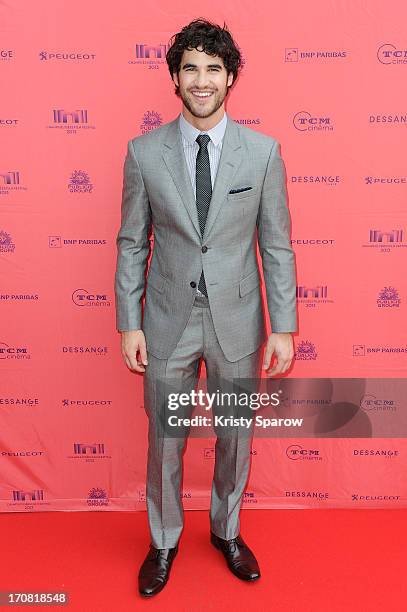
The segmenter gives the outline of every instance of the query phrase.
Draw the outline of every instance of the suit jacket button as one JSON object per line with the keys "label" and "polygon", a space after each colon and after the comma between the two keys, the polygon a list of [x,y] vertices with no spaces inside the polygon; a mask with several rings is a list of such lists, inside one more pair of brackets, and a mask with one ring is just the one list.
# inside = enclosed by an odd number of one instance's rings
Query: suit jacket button
{"label": "suit jacket button", "polygon": [[203,252],[201,253],[206,253],[208,249],[208,248],[207,246],[203,246],[201,250]]}
{"label": "suit jacket button", "polygon": [[191,287],[194,288],[196,287],[196,283],[195,281],[191,281],[190,284]]}

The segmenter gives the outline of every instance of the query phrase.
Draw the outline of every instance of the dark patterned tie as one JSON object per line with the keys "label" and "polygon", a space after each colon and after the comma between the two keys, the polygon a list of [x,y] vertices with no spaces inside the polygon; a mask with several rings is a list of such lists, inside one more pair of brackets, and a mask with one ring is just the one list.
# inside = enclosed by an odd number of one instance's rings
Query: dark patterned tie
{"label": "dark patterned tie", "polygon": [[[203,237],[207,216],[212,194],[212,188],[209,155],[207,148],[210,136],[206,134],[199,134],[196,139],[200,147],[196,159],[196,203],[201,236]],[[207,297],[207,293],[203,270],[198,285],[198,289]]]}

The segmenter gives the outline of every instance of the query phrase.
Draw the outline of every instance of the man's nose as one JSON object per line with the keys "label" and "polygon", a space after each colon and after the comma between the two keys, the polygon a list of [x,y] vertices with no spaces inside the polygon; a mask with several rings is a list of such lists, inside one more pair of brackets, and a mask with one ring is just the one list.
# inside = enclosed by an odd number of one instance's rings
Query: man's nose
{"label": "man's nose", "polygon": [[199,71],[196,80],[196,86],[201,89],[204,89],[208,84],[208,78],[206,72],[202,71]]}

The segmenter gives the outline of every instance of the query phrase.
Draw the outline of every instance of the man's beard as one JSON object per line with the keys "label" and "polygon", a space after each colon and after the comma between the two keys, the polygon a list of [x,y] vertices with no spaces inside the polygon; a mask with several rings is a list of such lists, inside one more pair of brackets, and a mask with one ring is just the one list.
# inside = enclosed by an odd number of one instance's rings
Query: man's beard
{"label": "man's beard", "polygon": [[[190,99],[186,96],[184,92],[180,92],[181,97],[185,106],[188,110],[194,117],[201,118],[205,118],[209,117],[215,113],[222,105],[228,93],[228,89],[226,88],[223,94],[217,92],[213,94],[214,102],[212,105],[208,105],[208,107],[202,106],[202,108],[197,104],[195,110],[190,101]],[[190,94],[191,97],[194,94]]]}

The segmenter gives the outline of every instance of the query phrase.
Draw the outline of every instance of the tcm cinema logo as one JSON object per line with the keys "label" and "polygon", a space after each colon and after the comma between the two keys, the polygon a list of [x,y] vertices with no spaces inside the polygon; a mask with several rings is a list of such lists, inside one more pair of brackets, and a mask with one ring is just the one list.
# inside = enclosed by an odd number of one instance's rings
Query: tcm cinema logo
{"label": "tcm cinema logo", "polygon": [[161,43],[154,45],[143,43],[135,43],[134,48],[134,56],[127,62],[132,65],[141,64],[145,65],[150,69],[158,69],[160,65],[166,64],[166,55],[169,45],[163,44]]}
{"label": "tcm cinema logo", "polygon": [[294,115],[293,120],[293,124],[295,128],[299,131],[305,132],[328,131],[333,131],[334,127],[333,122],[331,117],[323,116],[313,115],[307,111],[300,111]]}
{"label": "tcm cinema logo", "polygon": [[319,185],[328,186],[334,186],[338,185],[341,181],[341,177],[337,175],[293,175],[290,179],[291,184]]}
{"label": "tcm cinema logo", "polygon": [[0,172],[0,195],[9,195],[14,192],[27,191],[27,187],[22,184],[19,171],[8,171],[6,172]]}
{"label": "tcm cinema logo", "polygon": [[365,394],[361,399],[359,404],[361,409],[367,412],[397,412],[397,404],[394,399],[382,397],[378,397],[372,394]]}
{"label": "tcm cinema logo", "polygon": [[243,493],[242,500],[243,504],[247,505],[250,504],[256,504],[258,503],[258,499],[255,492],[251,491],[247,491]]}
{"label": "tcm cinema logo", "polygon": [[14,50],[0,48],[0,61],[8,61],[14,59]]}
{"label": "tcm cinema logo", "polygon": [[362,244],[362,247],[376,249],[380,252],[389,252],[394,249],[403,248],[407,246],[404,240],[404,233],[402,227],[397,229],[369,229],[369,241]]}
{"label": "tcm cinema logo", "polygon": [[406,184],[407,182],[406,177],[379,177],[367,176],[363,178],[366,185],[393,185]]}
{"label": "tcm cinema logo", "polygon": [[108,507],[109,503],[108,495],[105,489],[95,487],[89,490],[87,501],[87,505],[90,507]]}
{"label": "tcm cinema logo", "polygon": [[16,346],[10,345],[4,342],[0,342],[0,360],[26,360],[31,359],[31,354],[26,346]]}
{"label": "tcm cinema logo", "polygon": [[3,230],[0,230],[0,253],[14,253],[15,247],[15,245],[10,234]]}
{"label": "tcm cinema logo", "polygon": [[163,121],[161,114],[157,112],[152,110],[153,111],[146,111],[143,116],[141,123],[139,127],[141,134],[146,134],[150,132],[156,128],[162,125]]}
{"label": "tcm cinema logo", "polygon": [[387,44],[380,45],[377,51],[377,58],[380,63],[387,65],[396,65],[407,64],[407,49],[399,49],[394,45],[390,43],[385,43]]}
{"label": "tcm cinema logo", "polygon": [[353,357],[363,357],[367,355],[388,354],[407,354],[407,345],[403,346],[369,346],[362,344],[353,345]]}
{"label": "tcm cinema logo", "polygon": [[293,357],[297,360],[316,360],[318,355],[314,344],[308,340],[303,340],[296,346],[296,350]]}
{"label": "tcm cinema logo", "polygon": [[90,179],[89,174],[82,170],[74,170],[71,175],[69,179],[68,186],[68,191],[71,193],[91,193],[93,189],[93,185]]}
{"label": "tcm cinema logo", "polygon": [[61,236],[48,236],[48,244],[49,248],[61,248],[64,246],[104,246],[109,242],[105,239],[100,239],[92,238],[94,239],[78,238],[65,238]]}
{"label": "tcm cinema logo", "polygon": [[333,304],[333,300],[329,298],[328,293],[328,285],[322,286],[312,286],[298,285],[296,288],[296,297],[299,304],[303,304],[306,308],[316,308],[320,305],[325,304]]}
{"label": "tcm cinema logo", "polygon": [[331,60],[342,59],[347,58],[348,52],[344,50],[339,51],[335,50],[302,50],[298,48],[285,48],[284,59],[286,63],[298,62],[304,60]]}
{"label": "tcm cinema logo", "polygon": [[91,308],[110,307],[111,303],[106,294],[91,293],[85,289],[76,289],[72,294],[72,300],[75,305],[80,307]]}
{"label": "tcm cinema logo", "polygon": [[63,130],[68,134],[74,134],[81,130],[83,131],[95,129],[96,126],[89,123],[88,118],[88,109],[76,109],[72,110],[62,109],[52,109],[52,117],[53,123],[46,126],[49,129],[56,129]]}
{"label": "tcm cinema logo", "polygon": [[40,61],[92,61],[96,59],[96,53],[71,52],[66,52],[62,51],[58,52],[52,51],[39,51],[39,57]]}
{"label": "tcm cinema logo", "polygon": [[377,307],[382,308],[399,308],[400,306],[401,300],[398,293],[397,289],[391,286],[385,286],[379,293],[379,295],[376,301]]}
{"label": "tcm cinema logo", "polygon": [[106,454],[105,449],[105,443],[93,443],[89,444],[80,442],[73,443],[73,455],[68,456],[69,459],[75,459],[84,460],[87,462],[93,462],[96,460],[111,459],[110,455]]}
{"label": "tcm cinema logo", "polygon": [[319,449],[315,449],[305,448],[300,445],[293,444],[287,447],[285,452],[288,459],[296,461],[298,460],[303,461],[321,461],[322,459]]}

